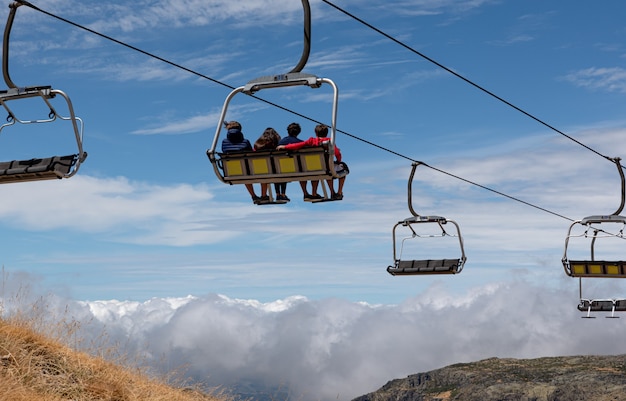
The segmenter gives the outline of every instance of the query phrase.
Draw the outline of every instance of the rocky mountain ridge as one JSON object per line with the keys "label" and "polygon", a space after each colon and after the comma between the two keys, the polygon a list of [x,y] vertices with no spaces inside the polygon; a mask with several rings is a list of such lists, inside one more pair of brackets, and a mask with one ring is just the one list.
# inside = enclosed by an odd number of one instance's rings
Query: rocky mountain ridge
{"label": "rocky mountain ridge", "polygon": [[626,354],[616,356],[586,356],[548,357],[533,359],[490,358],[476,362],[456,364],[424,373],[413,374],[405,378],[392,380],[378,390],[355,399],[353,401],[517,401],[626,401]]}

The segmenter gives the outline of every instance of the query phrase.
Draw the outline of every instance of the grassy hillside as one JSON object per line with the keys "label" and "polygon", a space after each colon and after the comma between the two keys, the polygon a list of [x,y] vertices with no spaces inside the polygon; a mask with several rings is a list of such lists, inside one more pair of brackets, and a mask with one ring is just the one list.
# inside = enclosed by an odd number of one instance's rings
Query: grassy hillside
{"label": "grassy hillside", "polygon": [[78,352],[66,346],[62,342],[41,334],[42,330],[35,330],[32,324],[22,319],[0,320],[0,401],[165,401],[231,401],[230,397],[214,392],[210,395],[195,389],[173,387],[162,380],[150,377],[139,368],[114,364],[100,357],[95,357],[83,352]]}

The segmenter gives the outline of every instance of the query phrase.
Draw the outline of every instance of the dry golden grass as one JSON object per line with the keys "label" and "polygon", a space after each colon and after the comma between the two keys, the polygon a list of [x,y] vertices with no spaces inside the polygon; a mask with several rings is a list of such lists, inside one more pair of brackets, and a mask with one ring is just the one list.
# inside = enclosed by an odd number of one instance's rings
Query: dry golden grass
{"label": "dry golden grass", "polygon": [[150,377],[139,368],[127,367],[74,350],[59,341],[39,333],[48,331],[35,330],[34,325],[22,318],[0,319],[0,401],[167,401],[232,401],[231,397],[215,392],[207,394],[195,389],[173,387],[165,383],[165,379],[161,380]]}

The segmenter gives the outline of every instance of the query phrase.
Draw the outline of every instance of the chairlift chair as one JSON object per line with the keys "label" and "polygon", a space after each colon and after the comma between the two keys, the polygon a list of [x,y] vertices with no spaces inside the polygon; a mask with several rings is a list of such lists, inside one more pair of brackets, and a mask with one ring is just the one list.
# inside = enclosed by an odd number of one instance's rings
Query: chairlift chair
{"label": "chairlift chair", "polygon": [[[305,45],[299,62],[290,73],[260,77],[232,90],[225,99],[211,146],[206,152],[217,178],[222,182],[228,184],[244,184],[279,183],[297,181],[322,181],[345,176],[346,172],[336,172],[334,160],[338,98],[338,88],[330,78],[321,78],[315,75],[301,72],[309,56],[310,44],[310,8],[308,0],[302,0],[305,18],[304,31]],[[333,89],[330,134],[330,139],[321,146],[303,148],[296,151],[279,150],[268,150],[248,152],[222,153],[217,151],[220,137],[230,102],[237,95],[242,93],[251,96],[263,90],[300,86],[316,89],[328,85]],[[330,199],[323,184],[324,200]]]}
{"label": "chairlift chair", "polygon": [[[415,212],[412,205],[412,182],[417,166],[424,163],[418,162],[413,163],[408,185],[408,207],[413,216],[398,222],[394,226],[392,232],[394,264],[387,267],[387,272],[392,275],[421,275],[444,274],[456,274],[461,272],[466,261],[463,240],[461,234],[459,225],[454,221],[441,216],[422,216]],[[460,256],[456,255],[451,258],[421,259],[417,260],[413,259],[406,259],[402,257],[402,251],[398,252],[399,242],[395,233],[399,227],[406,227],[410,230],[411,234],[410,238],[425,238],[414,229],[418,225],[436,225],[442,234],[438,235],[428,235],[425,237],[439,237],[443,238],[452,237],[456,237],[460,248]],[[451,234],[446,231],[445,227],[449,222],[453,227],[455,231]],[[401,245],[405,245],[403,239]]]}
{"label": "chairlift chair", "polygon": [[[18,7],[23,4],[19,1],[9,4],[10,10],[4,32],[3,43],[2,67],[4,80],[8,88],[0,91],[0,104],[7,113],[6,122],[0,126],[0,135],[5,128],[17,124],[39,124],[52,123],[58,119],[71,122],[77,146],[77,153],[63,156],[35,157],[25,160],[13,160],[0,163],[0,183],[10,183],[41,180],[69,178],[76,174],[81,164],[88,155],[83,149],[83,121],[75,115],[72,103],[68,95],[63,91],[47,86],[33,86],[19,87],[14,84],[9,75],[9,45],[10,33],[16,13]],[[30,98],[40,98],[50,111],[46,118],[34,119],[23,119],[19,117],[9,103]],[[65,100],[69,115],[65,116],[59,114],[53,104],[52,100],[59,97]]]}
{"label": "chairlift chair", "polygon": [[[596,241],[608,238],[624,240],[624,229],[626,225],[626,217],[620,215],[624,207],[626,196],[626,182],[623,169],[620,163],[621,158],[613,158],[612,161],[616,164],[621,180],[621,203],[618,209],[612,215],[592,215],[573,222],[569,228],[565,240],[564,253],[562,259],[564,270],[567,275],[579,279],[579,292],[580,302],[578,306],[579,311],[588,312],[586,317],[590,317],[590,312],[611,312],[611,318],[617,312],[626,311],[626,300],[616,299],[588,299],[583,297],[582,280],[588,278],[626,278],[626,261],[613,259],[597,258],[596,253]],[[575,237],[586,239],[590,247],[589,257],[572,259],[568,254],[571,250],[570,239]],[[582,234],[572,234],[575,227],[583,230]]]}

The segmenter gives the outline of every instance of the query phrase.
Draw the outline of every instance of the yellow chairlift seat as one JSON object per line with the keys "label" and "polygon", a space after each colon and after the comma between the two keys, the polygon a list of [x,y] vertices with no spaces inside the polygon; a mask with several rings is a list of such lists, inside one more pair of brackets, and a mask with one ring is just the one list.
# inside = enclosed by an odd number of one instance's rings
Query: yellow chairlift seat
{"label": "yellow chairlift seat", "polygon": [[566,269],[571,277],[587,277],[626,278],[626,262],[622,261],[601,261],[593,260],[595,261],[583,260],[568,260],[567,263]]}
{"label": "yellow chairlift seat", "polygon": [[[581,220],[574,221],[570,226],[565,241],[565,248],[562,262],[565,272],[568,276],[582,278],[626,278],[626,261],[622,260],[616,260],[596,259],[596,253],[595,246],[598,239],[609,237],[623,239],[623,230],[626,225],[626,217],[618,215],[597,215],[587,217]],[[571,259],[568,255],[571,246],[570,239],[577,236],[587,238],[590,244],[590,251],[589,258],[585,259]],[[571,230],[578,225],[584,226],[585,230],[582,235],[573,235]],[[607,228],[609,225],[613,227],[619,226],[618,232]]]}
{"label": "yellow chairlift seat", "polygon": [[274,150],[270,151],[256,151],[225,153],[218,153],[219,158],[215,160],[222,181],[231,184],[266,183],[272,183],[326,179],[332,175],[331,168],[334,156],[329,153],[329,147],[325,144],[321,146],[303,148],[297,151]]}

